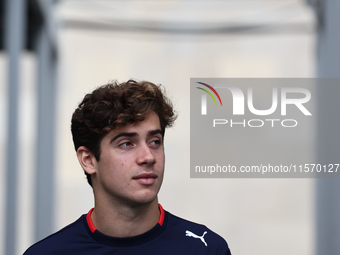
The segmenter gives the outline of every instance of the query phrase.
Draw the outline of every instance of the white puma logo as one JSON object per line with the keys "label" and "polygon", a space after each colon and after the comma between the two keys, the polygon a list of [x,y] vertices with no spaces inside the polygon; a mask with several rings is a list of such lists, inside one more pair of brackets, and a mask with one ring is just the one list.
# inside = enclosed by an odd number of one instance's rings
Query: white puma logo
{"label": "white puma logo", "polygon": [[202,236],[199,236],[195,234],[190,231],[186,230],[186,236],[192,237],[195,238],[199,238],[205,245],[206,247],[207,245],[207,244],[204,239],[204,235],[208,232],[206,231],[204,232]]}

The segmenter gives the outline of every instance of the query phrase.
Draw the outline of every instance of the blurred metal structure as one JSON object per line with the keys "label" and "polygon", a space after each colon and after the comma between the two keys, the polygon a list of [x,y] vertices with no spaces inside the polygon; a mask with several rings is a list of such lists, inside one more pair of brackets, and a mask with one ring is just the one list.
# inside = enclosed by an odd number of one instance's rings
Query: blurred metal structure
{"label": "blurred metal structure", "polygon": [[37,35],[35,49],[37,55],[38,65],[38,80],[38,131],[36,165],[35,218],[35,241],[42,239],[53,232],[54,214],[54,184],[55,180],[54,175],[55,137],[55,125],[56,83],[57,53],[56,51],[55,38],[53,19],[53,0],[47,1],[40,0],[39,2],[42,12],[44,22],[42,27]]}
{"label": "blurred metal structure", "polygon": [[[226,35],[233,34],[242,35],[295,34],[307,34],[314,33],[314,24],[308,19],[299,17],[299,8],[304,5],[300,5],[296,4],[297,1],[267,1],[265,5],[257,6],[258,12],[251,15],[249,13],[244,15],[235,16],[217,9],[220,8],[226,8],[234,9],[235,13],[241,13],[243,7],[253,3],[256,10],[254,1],[216,1],[217,7],[212,9],[204,5],[207,1],[200,1],[189,5],[189,1],[177,1],[178,6],[174,6],[172,1],[158,2],[154,2],[142,1],[134,3],[133,7],[124,2],[88,0],[85,5],[82,0],[75,0],[71,1],[65,0],[61,2],[69,8],[73,12],[66,13],[63,18],[62,27],[68,29],[127,33],[133,32],[137,34],[157,33],[161,34],[180,35]],[[165,15],[156,15],[159,11]],[[202,16],[195,16],[195,14],[200,13]],[[177,13],[170,10],[177,9]],[[148,8],[153,11],[144,11]],[[266,1],[255,1],[258,3]],[[267,5],[267,9],[262,7]],[[205,8],[205,13],[201,11]],[[209,17],[208,13],[212,13]]]}
{"label": "blurred metal structure", "polygon": [[[317,220],[316,229],[316,255],[329,255],[340,254],[340,179],[318,179],[316,182],[316,216]],[[340,2],[331,0],[313,0],[318,18],[318,41],[317,64],[318,76],[328,78],[340,78],[340,37],[339,33],[340,25]],[[340,153],[340,120],[338,115],[340,107],[340,83],[330,88],[325,89],[320,85],[317,92],[319,105],[319,114],[317,134],[317,154],[319,163],[326,164],[334,162],[334,159],[339,159]]]}
{"label": "blurred metal structure", "polygon": [[55,1],[51,0],[2,0],[0,6],[0,12],[3,18],[0,23],[0,48],[6,50],[8,58],[8,98],[9,102],[8,113],[7,157],[6,194],[6,227],[5,254],[10,255],[16,254],[17,240],[17,218],[22,212],[17,212],[18,177],[18,116],[19,78],[21,74],[20,65],[21,56],[24,50],[32,51],[36,53],[38,65],[37,81],[38,85],[38,117],[36,163],[35,182],[35,235],[34,240],[40,239],[53,231],[53,208],[54,180],[53,176],[54,168],[54,152],[55,92],[56,64],[57,58],[54,34],[54,23],[52,12],[52,8]]}
{"label": "blurred metal structure", "polygon": [[24,28],[25,24],[24,20],[25,6],[25,2],[21,0],[14,0],[6,2],[5,17],[5,44],[8,54],[9,59],[8,63],[8,96],[9,100],[8,115],[8,127],[7,150],[7,180],[6,193],[7,197],[6,202],[6,232],[5,253],[11,255],[16,254],[15,246],[17,225],[17,194],[18,152],[18,94],[20,66],[20,57],[23,50],[24,42]]}

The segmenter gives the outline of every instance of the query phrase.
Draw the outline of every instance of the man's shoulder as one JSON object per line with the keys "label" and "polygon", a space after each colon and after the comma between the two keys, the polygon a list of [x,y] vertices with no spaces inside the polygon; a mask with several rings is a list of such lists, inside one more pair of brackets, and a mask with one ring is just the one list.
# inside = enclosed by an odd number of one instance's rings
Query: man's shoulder
{"label": "man's shoulder", "polygon": [[182,244],[194,247],[198,247],[201,249],[208,249],[211,253],[209,254],[231,254],[227,243],[225,239],[216,233],[206,226],[174,215],[168,212],[167,211],[168,217],[168,231],[172,237],[169,238],[185,240]]}
{"label": "man's shoulder", "polygon": [[207,231],[208,232],[215,238],[219,240],[223,240],[225,243],[225,240],[219,235],[211,230],[205,225],[188,220],[177,216],[168,212],[169,218],[168,220],[169,228],[175,228],[181,231],[182,230],[185,228],[186,229],[185,233],[196,231],[197,232]]}
{"label": "man's shoulder", "polygon": [[57,252],[64,250],[62,249],[70,248],[66,246],[73,245],[81,240],[74,240],[87,236],[86,233],[87,232],[84,223],[84,219],[85,215],[82,215],[79,219],[58,231],[39,241],[28,248],[24,254],[25,255],[49,254],[53,254],[52,251],[56,254],[61,254]]}

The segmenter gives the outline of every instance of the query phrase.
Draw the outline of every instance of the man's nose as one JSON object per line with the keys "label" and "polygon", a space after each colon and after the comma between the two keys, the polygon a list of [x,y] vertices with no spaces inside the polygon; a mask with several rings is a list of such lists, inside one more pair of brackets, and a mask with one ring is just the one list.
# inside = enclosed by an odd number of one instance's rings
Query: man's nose
{"label": "man's nose", "polygon": [[154,156],[151,150],[152,149],[148,147],[147,144],[142,144],[144,145],[140,145],[139,151],[139,155],[137,160],[138,162],[138,164],[152,164],[156,163],[155,157]]}

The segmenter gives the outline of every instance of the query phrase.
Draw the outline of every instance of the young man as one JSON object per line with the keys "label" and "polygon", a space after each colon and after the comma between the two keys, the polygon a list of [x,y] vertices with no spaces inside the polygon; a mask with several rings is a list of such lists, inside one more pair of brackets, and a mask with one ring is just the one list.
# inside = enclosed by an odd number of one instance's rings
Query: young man
{"label": "young man", "polygon": [[164,210],[158,202],[157,195],[162,183],[163,178],[165,158],[164,153],[164,138],[165,128],[172,125],[176,118],[172,106],[159,87],[149,82],[137,82],[130,79],[127,83],[103,85],[85,97],[73,114],[71,128],[78,159],[94,192],[95,203],[94,208],[70,225],[32,246],[26,251],[24,255],[51,255],[58,254],[87,255],[91,254],[100,255],[112,254],[151,255],[155,254],[170,255],[189,254],[198,255],[202,254],[211,255],[215,254],[224,255],[231,254],[225,240],[204,226],[181,219]]}

